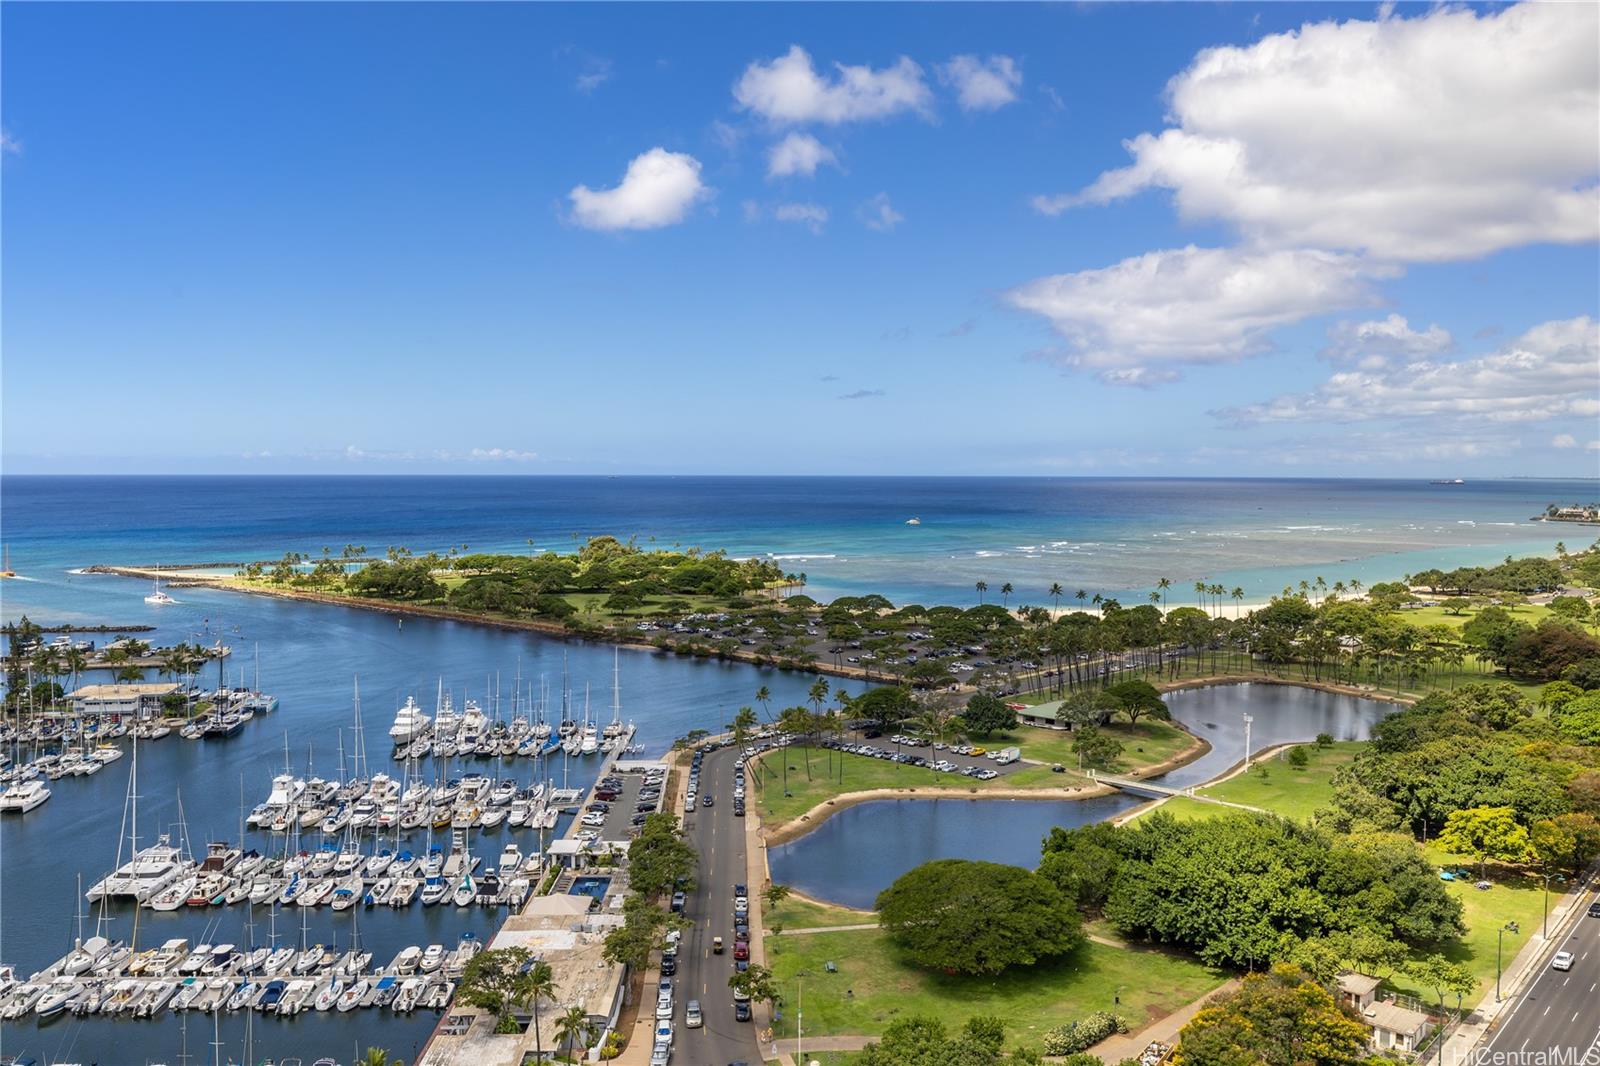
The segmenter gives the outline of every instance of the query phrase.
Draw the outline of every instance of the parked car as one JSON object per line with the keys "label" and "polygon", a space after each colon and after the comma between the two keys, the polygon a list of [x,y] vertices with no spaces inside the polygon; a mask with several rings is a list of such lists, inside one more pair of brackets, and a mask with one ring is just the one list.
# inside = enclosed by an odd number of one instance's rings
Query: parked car
{"label": "parked car", "polygon": [[735,960],[747,960],[749,957],[749,946],[748,942],[740,941],[735,943],[734,954]]}
{"label": "parked car", "polygon": [[745,1001],[736,1001],[734,1005],[736,1022],[749,1022],[752,1017],[752,1011],[749,1003]]}

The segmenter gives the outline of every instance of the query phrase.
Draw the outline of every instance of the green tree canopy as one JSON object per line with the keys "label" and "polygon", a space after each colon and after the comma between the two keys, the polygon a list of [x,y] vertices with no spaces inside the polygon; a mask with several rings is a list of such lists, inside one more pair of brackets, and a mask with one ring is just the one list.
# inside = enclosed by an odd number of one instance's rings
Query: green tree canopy
{"label": "green tree canopy", "polygon": [[954,973],[993,974],[1072,951],[1084,941],[1078,910],[1051,881],[1023,868],[986,862],[946,859],[926,863],[902,875],[876,898],[880,924],[917,964]]}

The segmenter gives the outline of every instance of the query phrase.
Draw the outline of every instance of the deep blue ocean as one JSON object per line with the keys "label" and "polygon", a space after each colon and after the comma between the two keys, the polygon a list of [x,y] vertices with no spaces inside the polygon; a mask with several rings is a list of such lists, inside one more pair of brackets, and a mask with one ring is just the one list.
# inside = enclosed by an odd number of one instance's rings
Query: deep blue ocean
{"label": "deep blue ocean", "polygon": [[[579,709],[587,685],[597,714],[609,718],[612,649],[468,625],[199,589],[174,589],[178,605],[146,605],[146,582],[72,572],[89,564],[231,563],[358,543],[374,554],[401,543],[415,551],[569,549],[584,536],[603,534],[779,557],[821,596],[875,590],[901,602],[976,602],[975,581],[1016,586],[1010,603],[1046,603],[1050,583],[1138,602],[1163,575],[1175,583],[1169,602],[1184,603],[1195,580],[1242,587],[1256,600],[1302,579],[1379,581],[1428,565],[1479,562],[1585,540],[1590,530],[1528,522],[1550,502],[1587,502],[1600,496],[1600,483],[1503,480],[1444,487],[1409,481],[820,478],[390,477],[6,477],[0,480],[0,537],[20,578],[0,582],[0,618],[155,626],[154,643],[222,640],[235,649],[227,680],[259,680],[283,705],[230,741],[186,743],[175,736],[140,746],[141,840],[177,827],[180,792],[190,839],[237,838],[241,809],[259,801],[286,758],[298,772],[336,773],[339,749],[353,750],[352,686],[359,675],[373,769],[393,770],[383,732],[407,694],[429,706],[438,684],[484,702],[497,687],[509,714],[515,678],[557,689],[565,670]],[[28,815],[0,820],[0,961],[32,973],[71,947],[79,874],[91,883],[114,864],[131,759],[91,777],[55,781],[51,801]],[[811,677],[628,650],[619,655],[623,710],[653,753],[692,728],[718,729],[765,684],[776,708],[803,702]],[[71,1019],[0,1027],[0,1051],[90,1064],[209,1061],[209,1020],[164,1017],[152,1022]],[[367,1011],[256,1022],[253,1057],[331,1055],[347,1063],[358,1046],[386,1046],[411,1062],[435,1018]],[[493,932],[498,913],[417,909],[360,915],[360,936],[384,961],[403,945]],[[175,936],[242,943],[270,935],[264,912],[251,931],[239,907],[140,915],[140,944]],[[319,909],[309,917],[311,940],[349,942],[357,915]],[[593,762],[535,768],[518,759],[494,772],[531,781],[537,773],[587,784]],[[245,1048],[241,1021],[222,1019],[225,1054],[236,1062]],[[113,936],[136,935],[132,911],[111,913]],[[275,932],[296,942],[301,914],[288,915]],[[502,829],[481,845],[497,851],[508,833]]]}

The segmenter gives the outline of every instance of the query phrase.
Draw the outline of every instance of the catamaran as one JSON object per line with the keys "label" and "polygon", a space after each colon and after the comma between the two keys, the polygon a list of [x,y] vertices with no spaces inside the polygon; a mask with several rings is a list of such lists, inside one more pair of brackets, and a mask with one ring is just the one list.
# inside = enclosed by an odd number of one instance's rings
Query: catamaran
{"label": "catamaran", "polygon": [[154,587],[152,593],[144,597],[144,601],[149,604],[162,605],[175,604],[179,602],[161,589],[159,573],[154,577]]}

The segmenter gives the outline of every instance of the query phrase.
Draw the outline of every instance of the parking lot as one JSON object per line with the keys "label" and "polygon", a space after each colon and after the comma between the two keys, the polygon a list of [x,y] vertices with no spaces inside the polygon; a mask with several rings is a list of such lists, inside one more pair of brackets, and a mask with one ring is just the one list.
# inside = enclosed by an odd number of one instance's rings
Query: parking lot
{"label": "parking lot", "polygon": [[646,814],[661,809],[661,793],[666,777],[666,768],[647,764],[619,764],[597,782],[580,817],[579,835],[585,832],[593,833],[596,839],[611,841],[626,841],[631,839]]}

